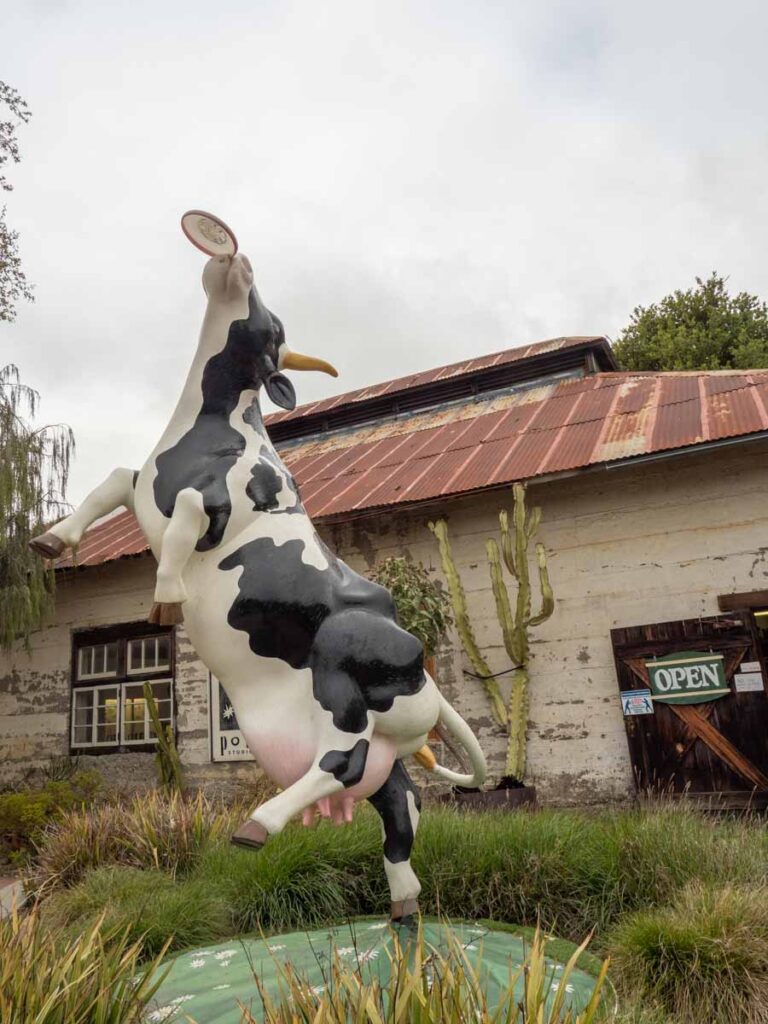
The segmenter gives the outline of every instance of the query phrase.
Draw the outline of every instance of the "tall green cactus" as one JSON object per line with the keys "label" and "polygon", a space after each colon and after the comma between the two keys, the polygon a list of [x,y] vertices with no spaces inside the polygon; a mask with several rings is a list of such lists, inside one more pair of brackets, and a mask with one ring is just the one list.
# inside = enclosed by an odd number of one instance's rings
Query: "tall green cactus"
{"label": "tall green cactus", "polygon": [[159,778],[163,787],[170,791],[182,792],[184,786],[182,765],[176,746],[172,726],[169,724],[164,727],[160,719],[154,696],[149,683],[145,682],[143,686],[144,696],[152,725],[158,744],[156,756],[156,762]]}
{"label": "tall green cactus", "polygon": [[[544,546],[538,542],[535,547],[541,596],[540,610],[531,615],[532,593],[528,558],[530,542],[537,530],[541,519],[541,509],[537,507],[527,512],[524,485],[517,482],[513,487],[514,503],[511,530],[507,510],[500,510],[501,549],[495,539],[490,538],[486,544],[492,588],[505,648],[513,666],[509,705],[505,708],[498,684],[479,649],[467,610],[464,589],[453,558],[445,519],[428,524],[438,542],[442,563],[455,613],[457,627],[465,652],[489,694],[494,717],[499,724],[506,726],[509,738],[507,752],[506,773],[522,781],[526,766],[526,736],[529,708],[529,629],[549,619],[554,609],[554,598],[549,579]],[[504,567],[516,579],[517,587],[513,609],[504,576]]]}

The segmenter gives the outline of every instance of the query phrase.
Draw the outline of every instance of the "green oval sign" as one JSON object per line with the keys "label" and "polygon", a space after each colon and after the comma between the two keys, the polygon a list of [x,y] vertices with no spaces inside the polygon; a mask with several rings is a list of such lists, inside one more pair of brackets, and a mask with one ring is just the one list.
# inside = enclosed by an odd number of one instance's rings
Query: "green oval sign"
{"label": "green oval sign", "polygon": [[731,692],[725,674],[723,656],[709,653],[685,651],[646,661],[654,700],[668,703],[685,704],[700,703],[719,699]]}

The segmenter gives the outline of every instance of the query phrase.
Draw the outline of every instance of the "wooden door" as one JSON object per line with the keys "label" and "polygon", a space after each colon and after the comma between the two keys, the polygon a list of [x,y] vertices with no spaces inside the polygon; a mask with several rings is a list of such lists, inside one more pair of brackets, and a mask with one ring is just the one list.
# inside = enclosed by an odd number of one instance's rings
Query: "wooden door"
{"label": "wooden door", "polygon": [[[620,692],[651,686],[645,660],[692,650],[722,654],[730,694],[707,703],[674,705],[654,701],[654,714],[624,717],[637,787],[642,791],[739,794],[752,798],[755,793],[768,792],[768,698],[765,690],[766,668],[763,645],[749,611],[718,616],[611,630]],[[736,692],[733,677],[742,662],[760,662],[763,679],[763,691]]]}

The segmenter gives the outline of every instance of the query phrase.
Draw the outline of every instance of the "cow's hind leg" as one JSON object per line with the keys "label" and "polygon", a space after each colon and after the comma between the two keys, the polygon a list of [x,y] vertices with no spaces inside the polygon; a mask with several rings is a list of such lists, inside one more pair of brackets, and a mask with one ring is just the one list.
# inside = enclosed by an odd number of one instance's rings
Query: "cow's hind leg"
{"label": "cow's hind leg", "polygon": [[60,556],[66,548],[78,545],[84,533],[92,523],[123,505],[130,509],[133,508],[134,487],[137,472],[126,468],[117,468],[105,480],[88,495],[74,513],[57,523],[47,531],[30,541],[30,548],[40,555],[51,558]]}
{"label": "cow's hind leg", "polygon": [[187,599],[187,592],[182,577],[183,571],[207,525],[208,519],[204,509],[202,495],[199,491],[189,488],[179,492],[175,501],[173,513],[162,539],[157,572],[153,606],[148,617],[150,622],[165,625],[177,624],[183,621],[182,605]]}
{"label": "cow's hind leg", "polygon": [[259,848],[269,836],[280,832],[291,819],[316,803],[355,785],[363,778],[373,729],[362,697],[355,683],[344,672],[336,672],[332,681],[327,679],[334,693],[336,708],[329,716],[327,708],[323,711],[315,755],[312,765],[304,775],[278,795],[256,808],[251,817],[231,838],[234,844]]}
{"label": "cow's hind leg", "polygon": [[369,800],[381,817],[384,837],[384,863],[391,894],[391,914],[393,923],[412,925],[418,912],[418,898],[421,886],[410,864],[410,856],[419,820],[421,802],[418,789],[411,779],[401,760],[396,760],[387,781]]}

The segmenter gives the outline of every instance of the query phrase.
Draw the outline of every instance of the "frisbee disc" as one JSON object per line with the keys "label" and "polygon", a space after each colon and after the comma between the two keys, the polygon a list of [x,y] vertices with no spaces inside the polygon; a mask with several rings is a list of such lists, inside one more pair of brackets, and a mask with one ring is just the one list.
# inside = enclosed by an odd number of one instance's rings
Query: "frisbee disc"
{"label": "frisbee disc", "polygon": [[191,243],[203,252],[210,256],[226,255],[234,257],[239,247],[234,233],[221,219],[210,213],[199,210],[189,210],[181,217],[181,226],[184,233]]}

